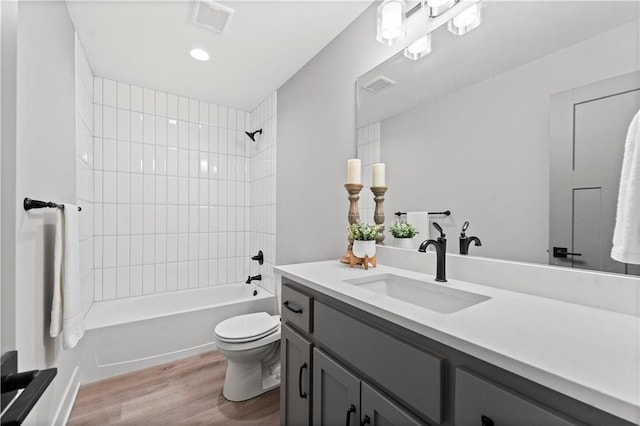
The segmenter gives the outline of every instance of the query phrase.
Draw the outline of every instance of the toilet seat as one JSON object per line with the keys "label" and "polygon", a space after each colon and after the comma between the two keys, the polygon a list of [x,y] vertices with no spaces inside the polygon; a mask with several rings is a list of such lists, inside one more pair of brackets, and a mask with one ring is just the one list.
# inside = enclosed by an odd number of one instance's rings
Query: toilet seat
{"label": "toilet seat", "polygon": [[262,339],[276,332],[280,326],[279,316],[272,316],[263,312],[249,314],[236,316],[220,322],[215,328],[216,339],[220,342],[231,343],[235,344],[246,343]]}

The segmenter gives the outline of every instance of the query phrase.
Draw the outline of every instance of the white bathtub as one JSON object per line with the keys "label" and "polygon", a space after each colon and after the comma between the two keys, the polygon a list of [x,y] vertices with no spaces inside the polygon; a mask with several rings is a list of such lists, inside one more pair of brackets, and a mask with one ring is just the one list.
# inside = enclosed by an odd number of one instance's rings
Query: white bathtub
{"label": "white bathtub", "polygon": [[[276,309],[276,300],[274,295],[255,285],[231,284],[218,286],[94,303],[85,318],[86,331],[81,343],[80,358],[81,381],[87,383],[182,358],[194,354],[215,349],[213,338],[214,327],[222,320],[237,315],[261,311],[273,314]],[[257,296],[252,294],[257,289]]]}

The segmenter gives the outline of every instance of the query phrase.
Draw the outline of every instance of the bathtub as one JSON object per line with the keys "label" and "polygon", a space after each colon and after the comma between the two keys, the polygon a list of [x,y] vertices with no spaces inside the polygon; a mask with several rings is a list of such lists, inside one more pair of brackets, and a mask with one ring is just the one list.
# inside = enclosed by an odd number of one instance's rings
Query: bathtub
{"label": "bathtub", "polygon": [[81,342],[79,363],[82,383],[88,383],[175,360],[206,351],[214,350],[213,329],[220,321],[236,315],[262,311],[272,314],[276,312],[276,300],[274,295],[255,285],[231,284],[225,285],[93,303],[85,319],[86,333]]}

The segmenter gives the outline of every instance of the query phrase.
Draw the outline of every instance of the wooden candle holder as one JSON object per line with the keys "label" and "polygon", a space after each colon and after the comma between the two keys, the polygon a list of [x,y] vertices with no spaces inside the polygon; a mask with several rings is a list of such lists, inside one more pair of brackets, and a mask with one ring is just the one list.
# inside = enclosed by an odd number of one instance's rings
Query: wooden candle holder
{"label": "wooden candle holder", "polygon": [[[348,183],[344,185],[349,195],[348,198],[350,202],[348,213],[348,217],[349,225],[353,225],[355,223],[359,221],[359,210],[358,208],[359,194],[363,187],[363,184],[356,184]],[[348,247],[346,252],[341,259],[342,263],[350,264],[350,258],[349,253],[351,252],[353,244],[353,240],[349,234],[348,240],[349,242]]]}
{"label": "wooden candle holder", "polygon": [[385,236],[383,233],[385,228],[384,227],[385,217],[383,207],[384,200],[384,196],[388,189],[388,187],[372,187],[370,188],[374,196],[374,200],[376,204],[374,215],[374,222],[378,225],[383,225],[380,233],[376,239],[376,244],[384,245],[383,240],[384,242]]}

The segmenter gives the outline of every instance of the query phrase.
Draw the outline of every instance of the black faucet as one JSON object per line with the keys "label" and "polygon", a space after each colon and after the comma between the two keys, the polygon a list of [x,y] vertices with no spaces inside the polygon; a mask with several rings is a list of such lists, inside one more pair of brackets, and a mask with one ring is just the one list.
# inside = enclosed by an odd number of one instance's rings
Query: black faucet
{"label": "black faucet", "polygon": [[447,282],[446,275],[446,240],[445,235],[440,225],[433,221],[433,226],[439,231],[440,235],[436,240],[429,239],[422,242],[419,247],[418,252],[426,252],[426,250],[429,245],[433,245],[435,247],[437,259],[437,265],[436,276],[435,281],[442,282]]}
{"label": "black faucet", "polygon": [[260,281],[262,278],[261,274],[257,274],[259,275],[252,276],[248,276],[247,280],[245,282],[246,284],[250,284],[252,281],[257,280],[255,281]]}
{"label": "black faucet", "polygon": [[465,233],[469,226],[469,222],[467,220],[463,225],[461,234],[459,238],[460,246],[460,255],[468,255],[469,246],[473,241],[475,244],[475,246],[481,246],[482,244],[479,238],[475,236],[467,237]]}

